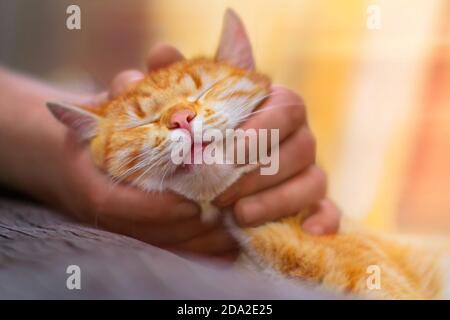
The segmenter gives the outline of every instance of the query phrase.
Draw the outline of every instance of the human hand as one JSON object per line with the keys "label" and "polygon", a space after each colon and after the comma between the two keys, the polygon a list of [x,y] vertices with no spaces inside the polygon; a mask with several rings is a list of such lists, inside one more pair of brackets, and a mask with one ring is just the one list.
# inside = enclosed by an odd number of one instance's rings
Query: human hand
{"label": "human hand", "polygon": [[[153,244],[173,250],[231,257],[236,254],[236,244],[230,237],[220,223],[205,225],[201,223],[198,209],[196,205],[172,193],[150,194],[139,191],[128,186],[116,185],[112,188],[109,179],[94,167],[87,150],[72,139],[68,137],[65,150],[66,181],[62,204],[74,214],[85,221],[97,224],[112,231],[128,235]],[[242,178],[216,200],[220,206],[234,205],[236,219],[240,225],[256,225],[296,213],[305,208],[313,208],[311,216],[304,223],[305,230],[315,234],[334,232],[339,224],[339,212],[329,200],[323,200],[326,189],[325,175],[315,164],[315,146],[314,139],[307,126],[304,105],[297,95],[282,87],[274,87],[272,96],[259,109],[285,105],[289,110],[282,112],[273,109],[257,114],[244,124],[242,128],[280,128],[280,171],[275,176],[259,176],[256,172],[250,173]],[[181,59],[182,55],[174,48],[164,45],[159,45],[152,50],[147,63],[149,70],[154,70]],[[140,71],[129,70],[121,73],[113,80],[110,95],[115,97],[144,76]],[[255,200],[263,203],[265,207],[259,214],[248,210],[248,204]],[[93,99],[96,103],[106,98],[107,94],[102,94]]]}
{"label": "human hand", "polygon": [[[72,135],[68,133],[60,163],[60,172],[62,172],[58,187],[59,202],[62,208],[83,221],[103,227],[111,231],[127,235],[158,246],[172,250],[224,257],[233,257],[236,252],[236,244],[219,221],[214,224],[205,224],[201,223],[199,207],[194,203],[173,193],[146,193],[127,185],[115,184],[103,173],[93,165],[88,148],[80,144]],[[111,85],[111,91],[89,99],[84,103],[98,104],[110,96],[114,97],[120,94],[144,76],[139,70],[127,70],[116,76]],[[182,58],[181,54],[175,49],[166,45],[158,45],[153,48],[149,55],[147,66],[149,70],[155,70]]]}
{"label": "human hand", "polygon": [[296,214],[307,208],[309,215],[303,224],[303,229],[311,234],[318,235],[336,232],[339,226],[340,212],[331,200],[326,199],[326,175],[315,163],[315,139],[308,126],[304,101],[296,94],[287,88],[273,85],[270,97],[257,109],[265,112],[258,112],[242,125],[241,129],[279,129],[280,142],[279,151],[279,171],[274,175],[260,175],[258,170],[249,173],[241,178],[216,199],[216,204],[221,207],[233,206],[236,222],[242,226],[256,226],[274,220]]}

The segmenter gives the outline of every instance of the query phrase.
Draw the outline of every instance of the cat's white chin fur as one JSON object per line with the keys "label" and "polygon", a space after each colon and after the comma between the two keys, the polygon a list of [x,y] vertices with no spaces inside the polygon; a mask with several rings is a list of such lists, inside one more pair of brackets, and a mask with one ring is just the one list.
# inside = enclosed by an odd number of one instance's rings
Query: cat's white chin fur
{"label": "cat's white chin fur", "polygon": [[212,201],[246,173],[256,169],[259,165],[247,165],[239,167],[233,164],[213,164],[211,165],[198,165],[191,172],[176,174],[164,180],[163,185],[159,184],[157,180],[150,179],[140,186],[149,191],[159,191],[170,190],[196,202],[201,207],[202,213],[201,217],[203,222],[208,223],[212,223],[217,220],[220,214],[220,209],[213,205]]}

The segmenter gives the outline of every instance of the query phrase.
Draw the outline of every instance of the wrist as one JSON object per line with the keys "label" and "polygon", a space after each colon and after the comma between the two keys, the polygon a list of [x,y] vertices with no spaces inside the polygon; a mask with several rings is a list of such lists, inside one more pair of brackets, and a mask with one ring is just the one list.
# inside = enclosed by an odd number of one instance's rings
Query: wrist
{"label": "wrist", "polygon": [[45,102],[50,99],[57,99],[65,94],[38,82],[4,70],[0,68],[0,87],[2,99],[0,103],[0,109],[2,113],[0,120],[0,150],[4,151],[0,156],[0,183],[9,188],[26,193],[39,200],[49,202],[56,196],[56,187],[55,182],[57,178],[60,158],[59,154],[63,146],[66,129],[55,120],[47,110]]}

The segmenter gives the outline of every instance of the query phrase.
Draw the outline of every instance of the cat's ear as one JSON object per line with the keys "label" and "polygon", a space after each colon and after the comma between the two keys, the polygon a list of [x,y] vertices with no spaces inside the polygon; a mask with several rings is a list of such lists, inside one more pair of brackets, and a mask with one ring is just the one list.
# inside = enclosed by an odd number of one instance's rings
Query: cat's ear
{"label": "cat's ear", "polygon": [[74,105],[63,103],[51,102],[47,102],[47,106],[49,110],[55,118],[72,130],[76,134],[79,139],[83,141],[88,140],[95,136],[96,134],[99,120],[99,116],[92,112],[80,107]]}
{"label": "cat's ear", "polygon": [[241,68],[249,70],[255,70],[255,62],[253,57],[252,48],[244,26],[242,22],[236,13],[236,12],[228,8],[225,14],[220,42],[216,55],[216,61],[227,62]]}

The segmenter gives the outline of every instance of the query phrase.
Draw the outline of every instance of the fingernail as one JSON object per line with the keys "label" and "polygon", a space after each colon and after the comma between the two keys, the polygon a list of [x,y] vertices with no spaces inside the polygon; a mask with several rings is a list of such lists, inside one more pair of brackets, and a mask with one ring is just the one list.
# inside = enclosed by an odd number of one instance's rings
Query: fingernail
{"label": "fingernail", "polygon": [[173,207],[171,210],[171,214],[178,215],[184,217],[191,217],[200,214],[200,208],[195,204],[191,202],[181,202]]}
{"label": "fingernail", "polygon": [[312,235],[319,236],[324,234],[324,230],[321,226],[315,225],[314,225],[304,230],[308,233]]}
{"label": "fingernail", "polygon": [[252,225],[258,223],[263,215],[265,209],[262,204],[256,201],[252,200],[248,200],[242,204],[242,219],[244,224],[247,225]]}

